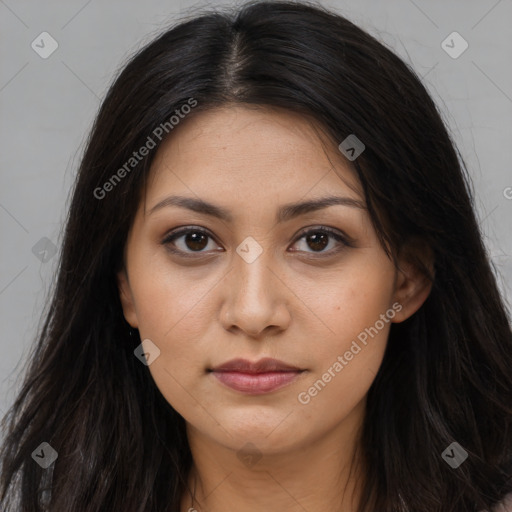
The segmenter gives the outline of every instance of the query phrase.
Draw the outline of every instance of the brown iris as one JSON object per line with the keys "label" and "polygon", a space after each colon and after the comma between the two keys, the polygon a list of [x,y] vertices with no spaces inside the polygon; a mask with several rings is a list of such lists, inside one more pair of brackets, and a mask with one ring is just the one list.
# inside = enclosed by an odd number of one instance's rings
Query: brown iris
{"label": "brown iris", "polygon": [[320,251],[324,249],[328,245],[328,241],[329,235],[322,233],[315,233],[306,237],[306,240],[311,248],[316,251]]}
{"label": "brown iris", "polygon": [[192,232],[185,235],[185,242],[188,248],[195,251],[199,251],[203,249],[207,246],[208,236],[205,234],[197,232]]}

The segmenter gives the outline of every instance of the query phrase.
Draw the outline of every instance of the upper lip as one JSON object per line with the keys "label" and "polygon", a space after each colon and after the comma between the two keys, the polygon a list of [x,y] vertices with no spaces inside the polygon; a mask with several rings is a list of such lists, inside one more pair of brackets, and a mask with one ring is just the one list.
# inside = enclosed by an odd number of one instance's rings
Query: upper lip
{"label": "upper lip", "polygon": [[271,358],[263,358],[255,362],[252,362],[245,359],[237,358],[226,362],[218,366],[214,367],[211,371],[226,371],[249,373],[253,373],[255,374],[260,373],[284,371],[301,371],[298,367],[287,364],[279,360]]}

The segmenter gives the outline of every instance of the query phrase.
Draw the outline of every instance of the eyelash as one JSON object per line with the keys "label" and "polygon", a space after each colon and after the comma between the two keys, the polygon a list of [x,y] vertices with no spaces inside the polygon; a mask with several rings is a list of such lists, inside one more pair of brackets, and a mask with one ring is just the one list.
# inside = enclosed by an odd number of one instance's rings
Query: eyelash
{"label": "eyelash", "polygon": [[[327,251],[292,251],[295,252],[305,252],[313,257],[324,257],[331,256],[340,252],[346,247],[355,247],[348,237],[333,229],[322,225],[321,227],[307,228],[300,232],[292,245],[294,245],[303,238],[311,234],[323,234],[328,235],[341,244],[341,247]],[[169,233],[161,242],[169,251],[180,256],[194,258],[198,257],[204,252],[198,251],[185,252],[171,247],[170,244],[179,238],[190,233],[198,233],[206,236],[214,240],[216,239],[207,231],[201,228],[197,228],[190,226]]]}

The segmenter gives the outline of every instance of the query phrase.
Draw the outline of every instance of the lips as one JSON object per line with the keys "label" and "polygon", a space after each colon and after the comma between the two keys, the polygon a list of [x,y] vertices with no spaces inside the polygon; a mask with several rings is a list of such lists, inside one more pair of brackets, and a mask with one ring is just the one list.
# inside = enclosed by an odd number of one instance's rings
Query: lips
{"label": "lips", "polygon": [[227,371],[249,373],[256,374],[270,372],[293,371],[300,371],[299,367],[292,366],[276,359],[268,358],[263,358],[256,362],[251,362],[244,359],[234,359],[212,369],[212,371]]}
{"label": "lips", "polygon": [[278,360],[270,358],[264,358],[258,361],[254,362],[243,359],[234,359],[213,368],[210,371],[220,382],[234,390],[247,394],[262,394],[277,390],[291,383],[304,371],[295,366],[290,365]]}

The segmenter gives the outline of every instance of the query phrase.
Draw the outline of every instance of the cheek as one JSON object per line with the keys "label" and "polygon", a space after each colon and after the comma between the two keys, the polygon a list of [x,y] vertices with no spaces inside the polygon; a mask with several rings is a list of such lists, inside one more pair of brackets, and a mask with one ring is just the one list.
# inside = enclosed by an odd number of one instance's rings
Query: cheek
{"label": "cheek", "polygon": [[[199,267],[179,267],[171,263],[169,256],[162,249],[158,249],[153,253],[143,251],[133,256],[134,267],[140,269],[132,283],[132,290],[139,327],[140,335],[154,340],[162,350],[166,349],[169,345],[193,340],[201,332],[202,324],[208,322],[203,313],[209,301],[209,292],[213,289],[218,278],[214,272],[207,273]],[[187,331],[187,336],[183,337],[183,331]]]}
{"label": "cheek", "polygon": [[142,283],[135,292],[137,299],[136,305],[141,339],[150,338],[158,347],[161,353],[148,368],[157,387],[167,401],[178,413],[187,418],[202,418],[200,402],[194,400],[196,383],[204,376],[204,357],[205,351],[201,348],[205,338],[205,330],[211,322],[211,313],[207,313],[205,309],[208,299],[206,292],[209,288],[199,281],[195,285],[189,281],[185,283],[177,272],[171,276],[161,272],[156,280],[150,277]]}
{"label": "cheek", "polygon": [[186,269],[170,272],[170,264],[161,256],[147,259],[138,265],[143,271],[136,275],[132,282],[132,287],[141,340],[150,339],[160,350],[160,356],[148,367],[157,386],[170,404],[181,413],[192,406],[188,390],[192,391],[197,380],[204,375],[207,350],[205,344],[209,337],[207,331],[212,328],[213,313],[211,303],[218,277],[215,273],[199,276],[201,271]]}
{"label": "cheek", "polygon": [[[341,418],[347,414],[364,396],[373,382],[383,358],[394,312],[391,307],[394,274],[390,266],[371,267],[361,262],[361,266],[353,266],[345,274],[341,273],[339,279],[323,289],[312,309],[322,312],[323,323],[329,327],[330,331],[327,336],[318,336],[314,348],[314,365],[310,377],[302,387],[298,401],[311,412],[325,408],[338,405],[328,413]],[[327,331],[324,327],[322,333]]]}
{"label": "cheek", "polygon": [[[376,323],[380,318],[390,307],[392,301],[393,291],[394,273],[392,267],[384,263],[373,266],[366,264],[362,258],[358,265],[352,265],[333,279],[323,283],[322,293],[318,293],[311,309],[318,312],[325,325],[329,327],[327,346],[337,350],[341,349],[348,343]],[[383,329],[379,322],[379,330],[388,331],[391,322],[384,322],[388,329]]]}

